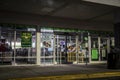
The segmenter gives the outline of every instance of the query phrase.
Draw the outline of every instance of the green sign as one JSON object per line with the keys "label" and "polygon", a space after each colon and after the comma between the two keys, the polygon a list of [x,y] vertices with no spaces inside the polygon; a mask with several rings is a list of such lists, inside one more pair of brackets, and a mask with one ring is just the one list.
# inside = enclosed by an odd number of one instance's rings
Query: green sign
{"label": "green sign", "polygon": [[24,47],[31,47],[32,45],[32,36],[31,32],[22,32],[21,35],[21,46]]}
{"label": "green sign", "polygon": [[98,59],[98,50],[96,49],[92,49],[92,59]]}

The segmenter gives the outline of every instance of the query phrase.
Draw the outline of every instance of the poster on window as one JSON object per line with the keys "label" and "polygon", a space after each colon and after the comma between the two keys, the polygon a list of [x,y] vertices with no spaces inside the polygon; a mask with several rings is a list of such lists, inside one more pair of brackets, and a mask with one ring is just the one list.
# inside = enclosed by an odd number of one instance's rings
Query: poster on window
{"label": "poster on window", "polygon": [[96,49],[92,49],[92,59],[98,60],[98,50]]}
{"label": "poster on window", "polygon": [[40,53],[43,55],[50,56],[52,54],[53,48],[53,34],[47,33],[42,33],[41,40],[42,44],[41,49],[42,52]]}
{"label": "poster on window", "polygon": [[32,36],[31,32],[22,32],[21,35],[21,47],[31,47],[32,45]]}

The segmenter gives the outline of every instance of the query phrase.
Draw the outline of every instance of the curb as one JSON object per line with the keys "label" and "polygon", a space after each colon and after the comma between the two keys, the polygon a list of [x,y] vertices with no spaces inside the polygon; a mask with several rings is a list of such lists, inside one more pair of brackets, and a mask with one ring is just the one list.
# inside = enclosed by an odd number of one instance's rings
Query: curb
{"label": "curb", "polygon": [[64,80],[77,79],[87,79],[100,78],[114,77],[118,77],[119,76],[120,78],[120,72],[102,72],[104,73],[100,73],[86,74],[78,74],[74,75],[76,74],[72,75],[65,75],[57,76],[53,76],[39,77],[25,78],[9,79],[10,80]]}

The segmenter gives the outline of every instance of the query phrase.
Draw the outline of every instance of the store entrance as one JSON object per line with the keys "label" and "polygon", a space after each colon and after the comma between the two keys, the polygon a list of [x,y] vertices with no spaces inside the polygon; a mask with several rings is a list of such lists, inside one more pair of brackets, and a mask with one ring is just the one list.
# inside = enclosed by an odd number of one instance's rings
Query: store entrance
{"label": "store entrance", "polygon": [[71,35],[67,33],[64,33],[60,34],[56,34],[55,36],[55,40],[56,44],[55,42],[56,48],[56,52],[55,50],[56,56],[56,62],[59,64],[71,64],[76,62],[77,60],[76,61],[77,57],[76,59],[77,54],[76,49],[76,36],[75,35]]}

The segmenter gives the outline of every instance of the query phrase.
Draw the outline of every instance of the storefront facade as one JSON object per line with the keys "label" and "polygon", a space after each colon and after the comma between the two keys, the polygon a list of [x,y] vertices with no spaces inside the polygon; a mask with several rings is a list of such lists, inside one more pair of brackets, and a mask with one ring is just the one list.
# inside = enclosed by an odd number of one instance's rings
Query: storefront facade
{"label": "storefront facade", "polygon": [[107,58],[107,55],[110,51],[110,47],[113,46],[114,46],[114,38],[111,32],[90,31],[84,30],[58,28],[51,28],[47,27],[33,26],[29,25],[27,26],[23,25],[21,26],[15,25],[11,27],[11,25],[1,25],[0,28],[0,37],[1,35],[0,42],[0,65],[45,65],[64,64],[80,64],[85,63],[106,62]]}

